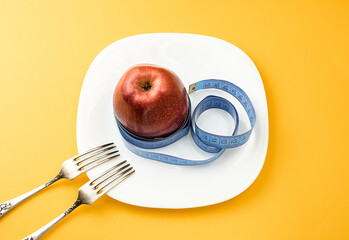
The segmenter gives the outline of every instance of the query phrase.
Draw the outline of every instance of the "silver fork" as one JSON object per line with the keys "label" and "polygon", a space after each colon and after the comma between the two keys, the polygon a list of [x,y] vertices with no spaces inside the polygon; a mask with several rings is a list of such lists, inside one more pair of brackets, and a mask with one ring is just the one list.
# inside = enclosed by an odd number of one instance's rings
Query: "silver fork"
{"label": "silver fork", "polygon": [[16,206],[23,201],[28,198],[49,186],[60,179],[65,178],[71,180],[75,178],[85,172],[115,157],[119,156],[119,152],[114,143],[108,143],[91,149],[84,153],[80,155],[75,156],[63,162],[62,167],[58,175],[51,180],[37,188],[20,196],[6,202],[0,203],[0,218],[5,214]]}
{"label": "silver fork", "polygon": [[85,184],[80,188],[78,193],[78,197],[75,203],[68,209],[64,213],[60,215],[49,223],[32,234],[22,240],[36,240],[40,238],[44,234],[69,214],[79,206],[83,204],[91,205],[93,203],[111,189],[131,175],[135,172],[128,162],[126,160],[112,167],[103,173],[95,179],[90,181]]}

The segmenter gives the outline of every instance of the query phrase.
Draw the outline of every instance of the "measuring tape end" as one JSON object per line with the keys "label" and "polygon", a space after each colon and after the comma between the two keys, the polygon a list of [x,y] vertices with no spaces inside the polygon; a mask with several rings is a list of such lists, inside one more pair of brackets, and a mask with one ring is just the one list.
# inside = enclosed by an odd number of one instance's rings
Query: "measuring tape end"
{"label": "measuring tape end", "polygon": [[193,83],[195,84],[191,84],[189,87],[189,94],[190,94],[196,91],[198,83]]}

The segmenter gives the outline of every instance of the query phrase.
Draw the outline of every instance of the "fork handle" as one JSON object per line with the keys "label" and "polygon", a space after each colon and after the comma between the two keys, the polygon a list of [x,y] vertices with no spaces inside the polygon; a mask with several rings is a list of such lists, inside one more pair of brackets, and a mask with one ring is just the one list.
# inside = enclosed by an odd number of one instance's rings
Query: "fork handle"
{"label": "fork handle", "polygon": [[0,218],[9,211],[11,210],[20,203],[28,198],[42,190],[58,180],[62,178],[62,174],[58,174],[57,176],[48,182],[44,184],[39,187],[35,188],[35,189],[24,194],[8,201],[1,203],[0,204]]}
{"label": "fork handle", "polygon": [[53,220],[46,225],[30,235],[23,239],[21,240],[36,240],[40,238],[42,236],[49,230],[53,227],[64,218],[79,206],[82,204],[82,201],[78,199],[70,208]]}

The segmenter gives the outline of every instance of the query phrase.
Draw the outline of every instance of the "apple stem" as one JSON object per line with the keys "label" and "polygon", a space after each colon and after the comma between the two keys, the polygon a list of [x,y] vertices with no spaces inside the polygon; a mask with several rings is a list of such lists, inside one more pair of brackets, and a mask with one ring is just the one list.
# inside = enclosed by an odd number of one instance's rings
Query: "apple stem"
{"label": "apple stem", "polygon": [[149,91],[150,90],[152,86],[151,83],[147,82],[145,82],[141,84],[141,88],[145,91]]}

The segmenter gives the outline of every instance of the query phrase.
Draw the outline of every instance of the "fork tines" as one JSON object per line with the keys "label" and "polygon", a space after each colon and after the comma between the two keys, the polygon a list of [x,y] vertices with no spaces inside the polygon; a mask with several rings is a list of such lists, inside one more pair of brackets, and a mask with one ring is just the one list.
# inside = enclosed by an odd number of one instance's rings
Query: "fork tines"
{"label": "fork tines", "polygon": [[96,166],[101,164],[115,157],[120,155],[119,152],[114,143],[108,143],[92,149],[88,150],[86,153],[76,156],[73,161],[76,162],[76,165],[79,166],[79,170],[82,171],[86,171],[91,169]]}
{"label": "fork tines", "polygon": [[79,197],[84,204],[91,204],[110,190],[117,185],[134,173],[133,167],[125,160],[121,162],[110,168],[104,172],[95,179],[88,182],[80,188],[79,193]]}
{"label": "fork tines", "polygon": [[135,172],[128,162],[126,160],[112,167],[103,173],[98,177],[89,183],[91,187],[92,185],[95,190],[99,189],[98,190],[97,195],[108,191],[126,178]]}
{"label": "fork tines", "polygon": [[112,142],[110,143],[104,144],[99,146],[86,151],[86,152],[82,154],[75,157],[75,158],[79,158],[84,156],[87,155],[92,154],[98,152],[102,150],[102,151],[106,149],[106,148],[115,147],[116,147],[114,143]]}

